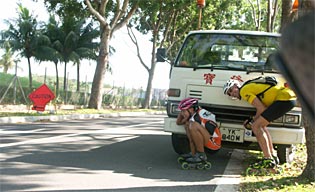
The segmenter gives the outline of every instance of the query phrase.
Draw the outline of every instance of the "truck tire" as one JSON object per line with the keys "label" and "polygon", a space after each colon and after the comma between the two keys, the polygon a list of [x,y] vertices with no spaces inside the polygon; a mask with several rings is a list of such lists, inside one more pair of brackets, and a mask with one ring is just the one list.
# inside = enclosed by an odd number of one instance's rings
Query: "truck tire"
{"label": "truck tire", "polygon": [[295,153],[296,147],[293,145],[277,145],[277,147],[276,145],[277,155],[279,159],[279,163],[282,164],[286,163],[290,163],[292,162],[295,155]]}
{"label": "truck tire", "polygon": [[183,154],[188,153],[190,152],[189,141],[186,135],[172,133],[172,143],[174,151],[179,154]]}

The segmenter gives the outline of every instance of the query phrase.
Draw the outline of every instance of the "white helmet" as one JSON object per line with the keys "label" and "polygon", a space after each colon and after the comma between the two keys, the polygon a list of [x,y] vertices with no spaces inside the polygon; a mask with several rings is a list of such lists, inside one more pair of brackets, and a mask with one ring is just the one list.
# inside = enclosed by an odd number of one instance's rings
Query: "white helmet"
{"label": "white helmet", "polygon": [[235,83],[237,86],[237,87],[241,87],[241,85],[239,81],[234,79],[229,79],[225,84],[223,87],[223,91],[225,95],[227,95],[227,91],[232,87],[233,87]]}

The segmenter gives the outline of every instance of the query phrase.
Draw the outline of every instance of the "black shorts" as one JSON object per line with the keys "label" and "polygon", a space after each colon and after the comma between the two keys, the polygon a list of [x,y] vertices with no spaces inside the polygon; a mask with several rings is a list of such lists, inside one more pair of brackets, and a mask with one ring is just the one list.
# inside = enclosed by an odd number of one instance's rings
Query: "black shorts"
{"label": "black shorts", "polygon": [[269,122],[270,122],[279,118],[289,111],[295,106],[296,102],[296,100],[291,100],[287,101],[276,101],[269,106],[261,115],[263,117]]}

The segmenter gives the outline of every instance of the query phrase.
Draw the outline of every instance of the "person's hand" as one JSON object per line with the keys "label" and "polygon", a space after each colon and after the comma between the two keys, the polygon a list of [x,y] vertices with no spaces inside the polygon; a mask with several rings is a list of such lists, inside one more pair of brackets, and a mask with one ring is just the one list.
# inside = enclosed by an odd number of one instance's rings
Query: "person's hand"
{"label": "person's hand", "polygon": [[186,113],[184,111],[180,111],[179,115],[178,113],[177,121],[176,121],[178,125],[182,125],[186,123],[187,121],[188,123],[188,118],[190,117],[187,117]]}
{"label": "person's hand", "polygon": [[253,118],[251,117],[250,117],[244,121],[243,125],[246,129],[250,129],[253,127],[251,127],[253,122]]}

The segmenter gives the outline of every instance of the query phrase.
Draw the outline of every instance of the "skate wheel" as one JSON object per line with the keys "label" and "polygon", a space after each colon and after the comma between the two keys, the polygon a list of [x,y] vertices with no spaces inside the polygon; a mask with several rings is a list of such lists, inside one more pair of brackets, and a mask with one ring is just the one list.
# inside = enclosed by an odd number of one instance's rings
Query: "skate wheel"
{"label": "skate wheel", "polygon": [[183,162],[181,165],[182,169],[187,170],[189,169],[189,164],[187,162]]}
{"label": "skate wheel", "polygon": [[204,167],[205,167],[206,171],[207,170],[211,169],[211,163],[209,162],[207,162]]}
{"label": "skate wheel", "polygon": [[182,157],[178,157],[177,162],[179,163],[183,163],[184,160],[186,160]]}

